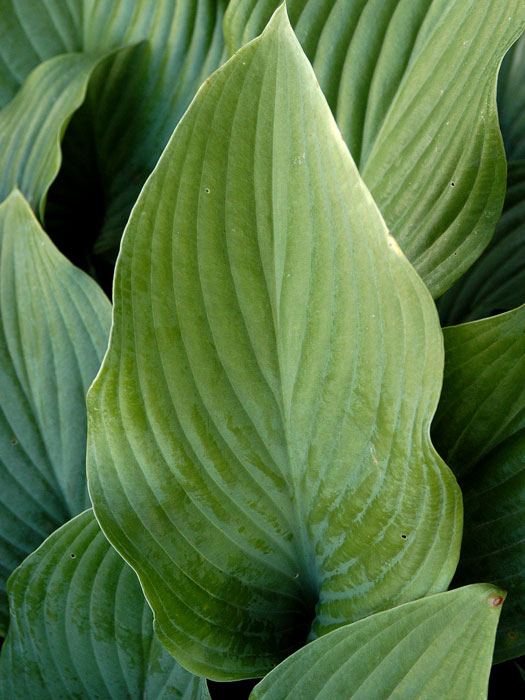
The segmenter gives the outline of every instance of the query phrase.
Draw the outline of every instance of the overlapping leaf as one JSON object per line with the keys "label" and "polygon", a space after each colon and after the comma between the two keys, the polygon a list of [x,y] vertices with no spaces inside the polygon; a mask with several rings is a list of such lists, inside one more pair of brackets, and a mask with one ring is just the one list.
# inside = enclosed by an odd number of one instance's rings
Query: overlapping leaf
{"label": "overlapping leaf", "polygon": [[85,395],[102,361],[108,338],[111,310],[110,303],[95,283],[60,254],[39,226],[28,204],[16,190],[0,208],[0,630],[5,632],[7,621],[6,579],[17,565],[60,525],[89,505],[85,479],[86,421]]}
{"label": "overlapping leaf", "polygon": [[136,570],[155,615],[157,633],[175,658],[194,671],[215,679],[259,676],[311,637],[393,605],[445,589],[456,566],[461,531],[461,498],[454,479],[429,442],[428,427],[439,393],[442,369],[442,339],[432,298],[389,234],[345,146],[308,63],[281,9],[263,36],[244,48],[208,80],[187,112],[137,202],[125,235],[116,274],[114,323],[108,356],[90,394],[89,482],[96,514],[108,538]]}
{"label": "overlapping leaf", "polygon": [[473,582],[483,578],[501,586],[509,592],[497,638],[496,657],[499,661],[525,653],[525,522],[523,516],[525,509],[525,306],[515,310],[496,317],[445,329],[446,366],[443,391],[433,428],[433,436],[440,451],[459,475],[465,499],[465,530],[461,557],[456,579],[460,583]]}
{"label": "overlapping leaf", "polygon": [[41,64],[30,74],[17,94],[0,112],[0,201],[4,200],[17,185],[36,211],[43,202],[48,189],[58,173],[61,161],[60,139],[70,118],[84,100],[89,79],[103,55],[75,53],[60,55]]}
{"label": "overlapping leaf", "polygon": [[[198,86],[223,60],[222,17],[226,0],[142,0],[132,3],[122,0],[82,0],[47,0],[36,10],[34,2],[2,0],[0,16],[0,35],[8,37],[0,50],[0,57],[6,67],[6,77],[0,86],[4,101],[13,96],[16,86],[37,63],[71,50],[96,53],[142,42],[137,49],[121,53],[113,60],[102,65],[91,81],[85,107],[74,119],[68,136],[71,143],[65,148],[69,159],[64,175],[50,193],[51,207],[47,228],[71,257],[77,247],[92,247],[92,239],[98,234],[97,252],[114,261],[122,232],[132,206],[146,178],[153,168],[173,129],[193,97]],[[95,235],[86,231],[87,243],[68,241],[72,227],[77,223],[79,209],[84,210]],[[41,130],[40,110],[29,110],[26,119],[33,130]],[[97,156],[86,173],[85,163],[90,161],[93,150]],[[88,194],[82,198],[78,194],[87,188]],[[6,137],[15,143],[10,132],[6,130]],[[9,168],[6,177],[14,179]],[[84,257],[91,251],[81,250]]]}
{"label": "overlapping leaf", "polygon": [[518,160],[525,159],[525,35],[509,51],[502,65],[499,81],[498,92],[498,103],[501,127],[507,154],[509,160]]}
{"label": "overlapping leaf", "polygon": [[472,267],[437,303],[443,325],[452,325],[479,319],[516,308],[525,302],[525,160],[508,163],[508,186],[503,214],[498,224],[495,234],[488,247]]}
{"label": "overlapping leaf", "polygon": [[[288,0],[292,23],[313,66],[345,139],[391,231],[434,295],[439,296],[477,259],[489,241],[500,214],[505,192],[505,160],[498,124],[495,95],[496,74],[503,55],[525,26],[525,7],[520,0],[461,0],[457,2],[438,0]],[[279,0],[231,0],[224,25],[230,51],[260,32]]]}
{"label": "overlapping leaf", "polygon": [[445,699],[478,700],[486,697],[495,634],[504,593],[488,585],[478,584],[429,597],[380,613],[339,629],[308,645],[283,662],[255,687],[249,700],[373,700],[426,700]]}
{"label": "overlapping leaf", "polygon": [[41,700],[69,700],[73,698],[115,700],[209,700],[206,682],[181,668],[162,646],[153,633],[152,614],[144,598],[136,576],[103,536],[90,509],[70,521],[50,536],[38,550],[24,561],[8,581],[12,616],[0,663],[0,694],[4,700],[36,699]]}

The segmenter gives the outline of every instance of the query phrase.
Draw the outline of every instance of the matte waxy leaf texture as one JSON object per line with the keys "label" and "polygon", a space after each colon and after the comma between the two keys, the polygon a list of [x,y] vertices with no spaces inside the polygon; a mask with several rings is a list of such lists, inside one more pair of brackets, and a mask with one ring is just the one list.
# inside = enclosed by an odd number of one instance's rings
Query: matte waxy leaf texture
{"label": "matte waxy leaf texture", "polygon": [[508,163],[507,193],[503,213],[490,244],[477,261],[438,302],[438,308],[443,325],[454,325],[479,319],[514,309],[525,302],[525,160]]}
{"label": "matte waxy leaf texture", "polygon": [[455,580],[461,584],[486,579],[508,590],[508,597],[498,631],[495,658],[502,661],[525,653],[525,464],[525,306],[493,318],[444,329],[446,359],[443,391],[433,428],[433,435],[440,450],[459,475],[465,501],[465,528],[461,558]]}
{"label": "matte waxy leaf texture", "polygon": [[[289,0],[288,7],[296,33],[312,64],[352,154],[390,230],[435,297],[443,293],[477,259],[489,241],[499,217],[505,194],[505,161],[496,108],[496,76],[502,57],[525,27],[525,6],[521,0],[456,0]],[[259,33],[279,1],[275,0],[231,0],[225,22],[226,40],[231,51]]]}
{"label": "matte waxy leaf texture", "polygon": [[40,65],[30,74],[17,94],[0,112],[0,201],[6,198],[15,186],[19,188],[35,210],[41,205],[47,191],[59,171],[61,160],[60,140],[70,118],[84,100],[88,83],[93,71],[102,58],[102,54],[86,54],[77,53],[57,56]]}
{"label": "matte waxy leaf texture", "polygon": [[49,537],[38,550],[24,561],[8,581],[12,616],[0,663],[0,694],[4,700],[36,699],[43,700],[167,700],[209,700],[206,682],[181,668],[162,646],[153,633],[152,614],[144,598],[136,575],[109,544],[100,529],[90,509],[70,521]]}
{"label": "matte waxy leaf texture", "polygon": [[[226,0],[139,0],[44,0],[36,9],[33,0],[0,0],[0,38],[6,38],[0,49],[0,65],[5,64],[7,77],[0,78],[0,104],[19,99],[15,89],[42,61],[64,63],[64,52],[79,51],[77,61],[86,60],[86,55],[108,52],[124,46],[137,46],[117,54],[103,64],[92,78],[83,108],[75,115],[66,136],[64,172],[50,194],[49,231],[70,256],[83,244],[90,254],[96,237],[96,254],[114,262],[122,233],[133,204],[177,123],[203,80],[222,63],[224,51],[222,20]],[[90,219],[84,242],[68,243],[71,230],[78,218],[78,208],[87,210]],[[9,167],[4,177],[13,179],[14,175]],[[46,112],[43,101],[38,111]],[[29,109],[28,121],[36,110]],[[34,104],[39,104],[33,91]]]}
{"label": "matte waxy leaf texture", "polygon": [[389,700],[479,700],[486,697],[496,627],[505,593],[489,585],[478,584],[429,597],[380,613],[339,629],[308,645],[286,660],[266,677],[251,693],[250,700]]}
{"label": "matte waxy leaf texture", "polygon": [[180,123],[136,205],[126,231],[116,273],[114,322],[108,355],[88,398],[90,419],[88,475],[95,512],[107,537],[137,571],[156,618],[156,631],[174,657],[194,672],[216,679],[260,676],[307,639],[389,606],[446,589],[456,565],[461,534],[462,501],[454,477],[429,443],[429,423],[438,400],[442,369],[442,336],[430,295],[389,234],[352,161],[310,67],[281,8],[262,37],[249,44],[208,80]]}
{"label": "matte waxy leaf texture", "polygon": [[95,283],[62,256],[39,226],[28,204],[17,190],[0,207],[0,629],[5,631],[7,623],[6,579],[16,566],[59,526],[88,506],[85,470],[86,436],[86,393],[100,365],[108,340],[111,311],[110,303]]}

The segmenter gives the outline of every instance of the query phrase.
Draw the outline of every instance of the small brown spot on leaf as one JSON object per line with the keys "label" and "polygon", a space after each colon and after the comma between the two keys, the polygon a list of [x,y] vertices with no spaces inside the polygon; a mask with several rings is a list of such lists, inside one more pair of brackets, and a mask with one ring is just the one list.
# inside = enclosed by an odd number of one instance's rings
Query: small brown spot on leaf
{"label": "small brown spot on leaf", "polygon": [[11,440],[11,444],[13,445],[17,445],[18,443],[18,439],[15,437],[14,436]]}

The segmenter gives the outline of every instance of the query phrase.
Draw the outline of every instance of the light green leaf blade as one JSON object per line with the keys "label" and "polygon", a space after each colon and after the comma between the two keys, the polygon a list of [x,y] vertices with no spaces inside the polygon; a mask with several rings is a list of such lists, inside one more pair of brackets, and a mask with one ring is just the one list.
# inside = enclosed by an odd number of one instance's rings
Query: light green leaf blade
{"label": "light green leaf blade", "polygon": [[501,69],[498,88],[498,103],[500,122],[508,159],[513,160],[525,159],[525,34],[510,50],[504,60]]}
{"label": "light green leaf blade", "polygon": [[525,508],[525,306],[493,318],[444,329],[446,358],[443,392],[433,426],[433,436],[440,451],[459,475],[465,501],[465,530],[460,562],[455,580],[461,584],[476,581],[481,577],[505,588],[509,593],[498,634],[495,658],[499,661],[525,654],[525,525],[523,515]]}
{"label": "light green leaf blade", "polygon": [[85,476],[86,424],[85,395],[102,361],[107,343],[111,318],[110,303],[97,285],[81,271],[73,267],[57,250],[39,226],[28,204],[16,190],[0,207],[0,630],[5,631],[7,624],[6,580],[15,567],[61,524],[89,505]]}
{"label": "light green leaf blade", "polygon": [[[505,159],[498,123],[496,103],[496,75],[503,56],[525,27],[525,7],[520,0],[461,0],[454,2],[435,0],[289,0],[289,8],[293,26],[312,64],[351,152],[389,228],[436,298],[457,280],[479,256],[488,243],[499,218],[505,194]],[[230,51],[258,33],[278,0],[231,0],[225,20],[225,34]]]}
{"label": "light green leaf blade", "polygon": [[525,160],[508,163],[507,191],[504,210],[493,238],[481,257],[475,263],[438,302],[438,308],[443,325],[454,325],[479,319],[514,309],[525,302]]}
{"label": "light green leaf blade", "polygon": [[339,629],[308,645],[283,662],[256,686],[250,696],[250,700],[349,700],[479,700],[486,697],[495,635],[504,592],[487,584],[478,584],[429,597],[380,613]]}
{"label": "light green leaf blade", "polygon": [[38,66],[27,78],[19,92],[0,112],[0,201],[6,198],[15,186],[19,187],[34,209],[42,208],[47,190],[57,175],[61,161],[60,139],[70,118],[83,101],[91,74],[103,56],[102,54],[84,54],[78,53],[57,56]]}
{"label": "light green leaf blade", "polygon": [[14,572],[9,582],[11,621],[0,662],[0,694],[4,700],[31,698],[42,700],[69,700],[73,698],[115,700],[209,700],[206,681],[191,674],[176,663],[154,635],[152,613],[145,600],[136,575],[110,545],[100,530],[92,511],[88,510],[71,520],[54,533]]}
{"label": "light green leaf blade", "polygon": [[461,532],[461,497],[454,479],[429,442],[429,422],[437,404],[442,372],[442,335],[430,295],[389,234],[348,153],[310,67],[281,8],[263,36],[248,45],[207,81],[186,113],[135,206],[123,242],[116,275],[114,321],[109,353],[89,396],[88,482],[97,517],[108,538],[137,572],[156,617],[156,632],[175,658],[196,673],[220,680],[261,675],[312,636],[384,608],[445,589],[456,566]]}

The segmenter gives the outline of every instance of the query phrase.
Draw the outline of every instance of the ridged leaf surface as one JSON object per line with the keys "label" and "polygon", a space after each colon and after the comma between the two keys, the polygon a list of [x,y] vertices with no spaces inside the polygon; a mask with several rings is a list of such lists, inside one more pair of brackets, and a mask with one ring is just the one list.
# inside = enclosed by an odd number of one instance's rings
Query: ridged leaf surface
{"label": "ridged leaf surface", "polygon": [[460,584],[473,582],[482,578],[507,589],[508,596],[498,633],[495,658],[500,661],[525,654],[525,333],[525,306],[493,318],[444,329],[446,359],[443,391],[433,428],[433,435],[439,449],[459,475],[465,501],[465,529],[460,562],[455,580]]}
{"label": "ridged leaf surface", "polygon": [[389,700],[480,700],[487,697],[488,682],[497,623],[505,593],[489,585],[478,584],[429,597],[380,613],[339,629],[310,644],[286,660],[253,689],[250,700]]}
{"label": "ridged leaf surface", "polygon": [[508,163],[507,193],[503,213],[490,244],[477,261],[438,302],[438,308],[443,325],[454,325],[479,319],[514,309],[525,302],[525,160]]}
{"label": "ridged leaf surface", "polygon": [[[51,58],[59,63],[65,58],[56,58],[67,52],[99,53],[138,44],[137,48],[120,53],[100,67],[90,84],[84,108],[75,116],[67,135],[65,172],[51,192],[50,230],[71,257],[81,248],[84,256],[91,251],[95,237],[97,254],[114,261],[126,220],[145,180],[153,168],[175,126],[189,104],[200,84],[223,61],[224,45],[221,25],[226,0],[137,0],[44,0],[36,4],[31,0],[0,0],[0,38],[6,38],[0,49],[0,65],[5,65],[5,75],[0,78],[0,103],[8,103],[16,94],[16,88],[38,64]],[[76,225],[79,209],[90,222],[83,241],[68,242],[72,226]],[[26,118],[39,127],[35,120],[39,109],[29,109]],[[6,139],[14,140],[7,131]]]}
{"label": "ridged leaf surface", "polygon": [[110,540],[137,571],[156,618],[156,629],[164,645],[187,667],[210,678],[223,679],[260,675],[311,637],[384,608],[445,589],[456,566],[461,530],[461,498],[454,479],[429,442],[429,422],[437,403],[442,371],[442,337],[431,296],[390,235],[349,154],[308,63],[281,8],[262,38],[248,45],[208,80],[184,117],[137,202],[125,234],[116,274],[114,323],[109,353],[90,394],[89,481],[97,519]]}
{"label": "ridged leaf surface", "polygon": [[17,185],[35,210],[39,208],[60,167],[61,159],[60,140],[70,118],[84,100],[88,83],[93,71],[102,58],[102,54],[88,54],[77,53],[60,55],[41,64],[28,76],[18,93],[0,112],[0,201],[4,200]]}
{"label": "ridged leaf surface", "polygon": [[181,668],[162,646],[153,633],[152,614],[144,598],[136,575],[109,544],[100,529],[90,509],[70,521],[49,537],[36,552],[26,559],[9,580],[9,592],[12,615],[0,662],[0,694],[4,700],[73,700],[209,700],[206,682]]}
{"label": "ridged leaf surface", "polygon": [[5,632],[7,620],[6,580],[13,569],[62,523],[88,506],[85,468],[86,438],[86,393],[100,365],[108,340],[111,312],[110,303],[97,285],[62,256],[43,232],[22,195],[16,190],[0,207],[0,630]]}
{"label": "ridged leaf surface", "polygon": [[[525,27],[525,6],[521,0],[354,0],[289,0],[288,5],[293,26],[312,64],[347,144],[391,231],[436,298],[445,291],[477,259],[489,241],[499,217],[505,194],[505,160],[496,109],[496,76],[502,57]],[[225,20],[226,39],[230,52],[260,32],[280,0],[231,0]]]}

